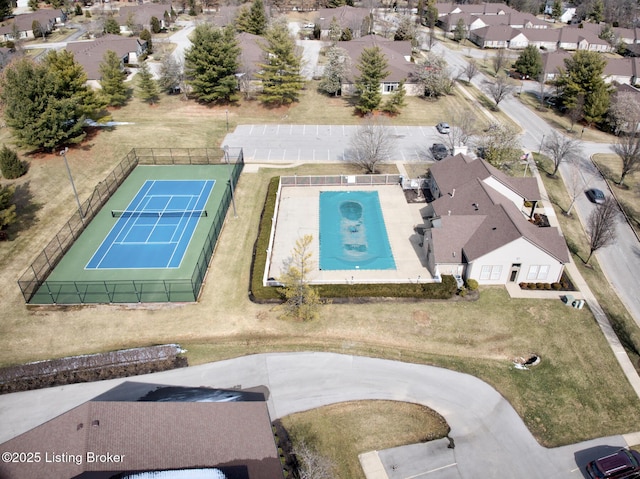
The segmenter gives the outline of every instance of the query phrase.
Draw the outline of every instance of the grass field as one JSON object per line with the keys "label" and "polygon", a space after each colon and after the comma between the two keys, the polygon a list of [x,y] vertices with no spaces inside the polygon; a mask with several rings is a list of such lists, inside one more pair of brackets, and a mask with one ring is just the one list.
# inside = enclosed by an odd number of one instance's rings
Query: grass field
{"label": "grass field", "polygon": [[289,433],[294,446],[302,442],[314,448],[318,454],[329,459],[333,466],[333,477],[339,478],[360,479],[365,478],[358,459],[359,454],[374,450],[379,450],[446,437],[449,429],[443,418],[436,412],[421,405],[391,401],[356,401],[336,404],[288,416],[281,421]]}
{"label": "grass field", "polygon": [[[15,240],[0,243],[0,300],[3,305],[3,320],[0,324],[0,364],[5,365],[48,358],[176,341],[188,350],[189,363],[193,364],[263,351],[319,350],[373,356],[438,365],[473,374],[493,385],[510,401],[542,444],[553,446],[599,436],[628,432],[637,427],[627,418],[638,416],[640,405],[588,310],[571,310],[558,301],[511,300],[502,288],[483,288],[478,303],[390,302],[356,305],[325,305],[318,321],[303,323],[280,321],[277,306],[252,304],[247,297],[252,248],[269,177],[281,174],[353,173],[350,165],[309,165],[292,170],[268,169],[241,176],[236,193],[238,218],[228,217],[199,304],[142,307],[100,305],[62,309],[26,309],[15,281],[69,216],[74,207],[73,196],[61,158],[56,154],[29,154],[30,172],[15,183],[21,187],[22,205],[30,198],[31,219],[12,232]],[[92,134],[83,145],[70,149],[67,155],[82,200],[132,147],[219,147],[226,130],[226,108],[205,106],[165,96],[153,108],[134,99],[128,106],[111,112],[112,119],[132,123]],[[300,103],[290,108],[265,109],[252,102],[228,109],[231,128],[240,123],[357,123],[345,99],[328,100],[308,88]],[[396,124],[435,124],[447,110],[470,108],[466,100],[457,95],[432,102],[412,98],[405,113],[391,120]],[[542,356],[542,364],[530,372],[513,370],[511,359],[534,352]],[[603,300],[608,303],[615,294],[602,287]],[[10,141],[6,129],[1,129],[0,140]]]}

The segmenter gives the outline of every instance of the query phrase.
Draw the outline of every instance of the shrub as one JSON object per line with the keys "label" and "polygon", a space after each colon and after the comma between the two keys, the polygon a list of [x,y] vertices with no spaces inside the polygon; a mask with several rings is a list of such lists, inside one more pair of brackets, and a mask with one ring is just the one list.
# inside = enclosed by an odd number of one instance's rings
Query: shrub
{"label": "shrub", "polygon": [[547,290],[551,290],[551,284],[549,283],[545,283],[544,285],[544,289]]}
{"label": "shrub", "polygon": [[528,289],[536,289],[536,283],[528,283]]}
{"label": "shrub", "polygon": [[536,289],[544,289],[544,283],[538,282],[540,283],[536,283]]}
{"label": "shrub", "polygon": [[562,287],[561,283],[555,282],[551,284],[552,289],[556,290],[560,290]]}
{"label": "shrub", "polygon": [[0,151],[0,170],[3,176],[8,179],[14,179],[24,175],[27,171],[27,167],[25,163],[19,159],[17,153],[4,145]]}
{"label": "shrub", "polygon": [[520,282],[519,285],[520,288],[522,289],[526,289],[528,287],[528,283],[524,282]]}
{"label": "shrub", "polygon": [[466,282],[467,288],[472,291],[473,291],[477,290],[479,285],[477,280],[473,279],[467,279]]}

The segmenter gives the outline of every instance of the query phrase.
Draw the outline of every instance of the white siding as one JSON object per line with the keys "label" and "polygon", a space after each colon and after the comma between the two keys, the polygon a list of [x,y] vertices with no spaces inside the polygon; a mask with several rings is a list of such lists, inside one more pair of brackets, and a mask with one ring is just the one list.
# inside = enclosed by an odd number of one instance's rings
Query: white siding
{"label": "white siding", "polygon": [[[475,279],[481,284],[489,285],[506,284],[509,280],[513,264],[521,264],[520,271],[515,283],[533,281],[526,278],[532,266],[537,266],[536,276],[539,272],[541,267],[548,268],[547,280],[536,279],[536,282],[543,282],[550,283],[559,281],[563,270],[563,265],[554,258],[524,238],[520,238],[510,243],[489,253],[469,264],[467,268],[467,278]],[[494,278],[481,279],[483,266],[493,267]],[[501,267],[500,276],[495,277],[495,267]]]}

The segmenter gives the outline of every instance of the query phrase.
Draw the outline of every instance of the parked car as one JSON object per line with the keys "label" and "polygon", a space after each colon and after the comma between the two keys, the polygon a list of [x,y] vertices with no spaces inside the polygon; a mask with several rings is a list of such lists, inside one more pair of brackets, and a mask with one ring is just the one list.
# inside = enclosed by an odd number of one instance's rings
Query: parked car
{"label": "parked car", "polygon": [[593,479],[640,479],[640,453],[632,450],[625,449],[621,449],[615,453],[605,456],[596,460],[592,461],[586,466],[586,470],[589,476]]}
{"label": "parked car", "polygon": [[437,161],[441,160],[445,158],[450,155],[450,152],[448,148],[444,144],[440,143],[434,143],[430,149],[434,159]]}
{"label": "parked car", "polygon": [[605,195],[600,189],[594,188],[586,190],[586,194],[590,201],[596,204],[603,204],[605,200]]}
{"label": "parked car", "polygon": [[315,26],[315,24],[313,23],[306,23],[305,25],[304,23],[304,28],[309,28],[313,29]]}
{"label": "parked car", "polygon": [[440,134],[448,134],[450,131],[450,127],[448,123],[443,122],[436,124],[436,128]]}

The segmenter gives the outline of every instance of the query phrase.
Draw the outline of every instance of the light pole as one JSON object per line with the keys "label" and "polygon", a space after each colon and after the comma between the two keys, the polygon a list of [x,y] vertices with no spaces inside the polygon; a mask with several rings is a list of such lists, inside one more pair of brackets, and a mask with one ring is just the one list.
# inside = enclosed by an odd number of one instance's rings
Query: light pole
{"label": "light pole", "polygon": [[232,175],[232,171],[229,156],[229,149],[228,145],[224,145],[223,148],[225,161],[229,167],[229,180],[231,192],[231,196],[234,214],[234,218],[237,218],[237,214],[235,202],[234,189]]}
{"label": "light pole", "polygon": [[543,146],[545,136],[543,133],[542,137],[538,153],[540,153]]}
{"label": "light pole", "polygon": [[82,211],[81,205],[74,182],[72,176],[71,172],[66,156],[66,152],[68,151],[68,147],[65,147],[64,150],[60,151],[60,155],[63,157],[64,161],[68,174],[75,198],[77,203],[78,209],[80,216],[82,222],[84,223],[84,215]]}

